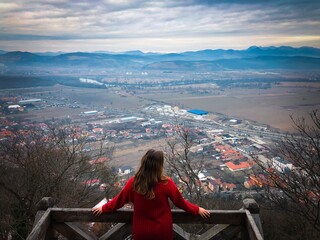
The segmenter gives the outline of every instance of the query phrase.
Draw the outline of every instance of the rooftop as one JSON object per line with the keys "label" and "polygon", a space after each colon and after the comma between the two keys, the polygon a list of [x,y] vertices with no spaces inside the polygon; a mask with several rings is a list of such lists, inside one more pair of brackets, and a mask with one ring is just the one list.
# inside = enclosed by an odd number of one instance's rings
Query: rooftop
{"label": "rooftop", "polygon": [[188,110],[187,112],[198,115],[206,115],[209,113],[207,111],[196,109],[190,109],[192,110]]}

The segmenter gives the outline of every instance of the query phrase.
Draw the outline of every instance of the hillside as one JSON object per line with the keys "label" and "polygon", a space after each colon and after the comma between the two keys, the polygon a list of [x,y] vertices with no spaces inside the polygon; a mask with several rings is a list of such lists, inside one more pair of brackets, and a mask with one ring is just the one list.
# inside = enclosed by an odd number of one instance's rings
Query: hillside
{"label": "hillside", "polygon": [[0,64],[5,67],[10,71],[17,70],[22,67],[24,70],[30,68],[57,68],[61,69],[80,68],[85,68],[96,69],[101,68],[109,70],[151,70],[192,71],[208,71],[231,70],[291,69],[320,69],[320,49],[308,47],[295,48],[289,47],[258,47],[254,46],[244,50],[224,50],[220,49],[214,50],[210,49],[192,52],[174,53],[163,54],[157,53],[144,53],[140,51],[133,51],[120,53],[102,52],[89,53],[83,52],[66,53],[60,54],[48,53],[38,54],[27,52],[7,52],[1,51],[0,58]]}

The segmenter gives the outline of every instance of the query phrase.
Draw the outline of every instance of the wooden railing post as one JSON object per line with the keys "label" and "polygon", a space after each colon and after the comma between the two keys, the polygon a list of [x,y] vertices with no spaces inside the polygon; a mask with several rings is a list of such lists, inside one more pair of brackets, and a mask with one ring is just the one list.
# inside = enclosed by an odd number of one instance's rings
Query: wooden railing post
{"label": "wooden railing post", "polygon": [[243,200],[243,209],[249,211],[254,221],[254,222],[258,229],[263,239],[263,231],[260,216],[260,208],[257,202],[252,198],[248,198]]}
{"label": "wooden railing post", "polygon": [[33,225],[33,229],[34,227],[46,211],[49,207],[50,208],[54,207],[54,202],[53,198],[49,197],[43,197],[37,204],[37,212],[35,218],[34,224]]}
{"label": "wooden railing post", "polygon": [[[50,197],[43,197],[37,204],[37,206],[38,210],[36,214],[35,219],[33,226],[33,228],[34,228],[46,211],[50,208],[54,207],[54,199]],[[50,223],[47,229],[45,239],[53,239],[54,235],[53,230]]]}

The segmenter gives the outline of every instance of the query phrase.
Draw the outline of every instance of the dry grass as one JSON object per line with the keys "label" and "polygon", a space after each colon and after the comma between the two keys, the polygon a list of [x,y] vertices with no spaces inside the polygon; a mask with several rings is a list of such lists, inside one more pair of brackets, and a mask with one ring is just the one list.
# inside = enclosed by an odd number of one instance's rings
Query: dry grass
{"label": "dry grass", "polygon": [[193,108],[202,109],[211,112],[224,114],[234,118],[247,119],[270,125],[283,131],[293,131],[290,115],[297,117],[306,117],[311,110],[320,109],[320,84],[313,84],[299,83],[289,84],[285,83],[278,86],[275,86],[269,89],[228,89],[220,93],[220,95],[193,95],[182,93],[178,94],[164,93],[154,93],[143,96],[163,101],[169,104],[182,106],[186,108]]}

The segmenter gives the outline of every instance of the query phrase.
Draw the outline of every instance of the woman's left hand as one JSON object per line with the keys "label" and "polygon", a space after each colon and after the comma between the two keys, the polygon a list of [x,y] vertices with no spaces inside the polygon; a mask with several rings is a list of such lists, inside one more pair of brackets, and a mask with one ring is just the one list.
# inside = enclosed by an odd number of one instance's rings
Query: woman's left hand
{"label": "woman's left hand", "polygon": [[92,208],[92,211],[93,215],[98,216],[102,214],[100,213],[104,212],[102,210],[102,206],[100,207]]}

